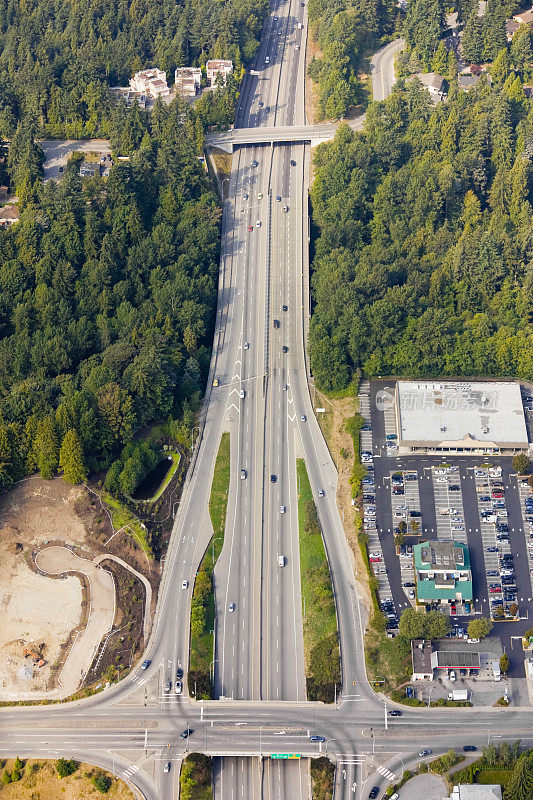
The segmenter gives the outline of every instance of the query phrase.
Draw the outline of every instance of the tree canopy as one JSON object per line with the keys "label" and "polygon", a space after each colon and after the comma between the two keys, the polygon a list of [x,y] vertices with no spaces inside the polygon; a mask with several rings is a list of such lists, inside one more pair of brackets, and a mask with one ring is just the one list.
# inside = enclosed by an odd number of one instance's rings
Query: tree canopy
{"label": "tree canopy", "polygon": [[341,125],[333,141],[319,146],[314,154],[315,177],[311,192],[314,227],[312,273],[313,313],[310,328],[311,367],[319,385],[328,390],[344,389],[358,371],[368,377],[387,374],[421,377],[466,375],[533,377],[533,249],[532,168],[533,102],[525,97],[520,82],[512,75],[501,84],[490,86],[483,80],[468,94],[452,88],[448,103],[435,107],[417,81],[399,82],[387,101],[370,105],[361,134]]}

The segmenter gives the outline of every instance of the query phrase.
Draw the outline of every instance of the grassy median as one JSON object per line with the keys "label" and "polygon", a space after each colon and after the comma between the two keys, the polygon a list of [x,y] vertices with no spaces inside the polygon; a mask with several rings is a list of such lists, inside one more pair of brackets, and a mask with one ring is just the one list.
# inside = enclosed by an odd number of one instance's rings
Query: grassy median
{"label": "grassy median", "polygon": [[199,753],[192,753],[185,758],[182,764],[180,775],[180,800],[212,800],[213,796],[212,773],[212,761],[210,757]]}
{"label": "grassy median", "polygon": [[333,702],[335,694],[335,685],[340,689],[341,675],[336,613],[330,573],[315,505],[304,461],[298,458],[297,463],[298,489],[298,509],[301,581],[302,587],[304,648],[306,665],[307,693],[309,699]]}
{"label": "grassy median", "polygon": [[189,693],[199,699],[212,699],[212,686],[211,673],[213,656],[215,611],[214,602],[213,571],[223,545],[230,477],[230,433],[223,433],[216,461],[209,504],[209,510],[214,534],[200,565],[196,578],[191,605],[191,623],[190,660],[188,676]]}

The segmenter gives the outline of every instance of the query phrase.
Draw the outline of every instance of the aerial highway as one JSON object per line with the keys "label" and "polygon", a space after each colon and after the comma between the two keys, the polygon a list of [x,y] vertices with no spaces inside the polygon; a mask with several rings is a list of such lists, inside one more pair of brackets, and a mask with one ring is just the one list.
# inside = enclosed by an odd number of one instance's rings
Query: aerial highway
{"label": "aerial highway", "polygon": [[[304,92],[306,5],[293,0],[273,3],[252,71],[245,79],[235,127],[259,132],[258,138],[236,151],[224,201],[218,308],[211,366],[199,435],[168,550],[152,633],[146,652],[147,669],[136,668],[124,681],[87,700],[63,706],[3,708],[0,719],[0,751],[5,755],[71,756],[104,766],[137,787],[146,798],[175,798],[179,763],[185,753],[197,750],[215,755],[215,794],[221,798],[245,797],[304,798],[309,796],[308,756],[330,753],[342,767],[337,797],[359,797],[363,781],[361,766],[365,758],[413,752],[430,740],[445,749],[468,734],[473,743],[485,741],[488,723],[498,735],[523,736],[530,722],[526,712],[487,715],[477,711],[467,715],[459,738],[452,725],[458,712],[405,711],[401,718],[389,719],[387,705],[375,696],[366,679],[363,651],[364,614],[356,589],[352,563],[336,504],[337,474],[312,409],[305,344],[309,310],[307,197],[311,147],[296,134],[305,127]],[[342,684],[338,709],[306,702],[298,545],[296,457],[305,458],[330,564],[337,610],[342,667]],[[165,697],[162,684],[188,665],[190,603],[196,570],[213,534],[207,506],[221,432],[231,435],[231,477],[224,548],[215,571],[216,599],[215,651],[212,665],[216,700],[200,704],[186,695]],[[391,43],[373,58],[374,96],[384,98],[393,81],[393,58],[401,43]],[[305,758],[280,762],[263,757],[278,753],[294,753]],[[294,129],[294,138],[271,139],[269,131]],[[164,774],[162,766],[169,759],[174,767]],[[313,733],[324,737],[324,742],[310,742]]]}

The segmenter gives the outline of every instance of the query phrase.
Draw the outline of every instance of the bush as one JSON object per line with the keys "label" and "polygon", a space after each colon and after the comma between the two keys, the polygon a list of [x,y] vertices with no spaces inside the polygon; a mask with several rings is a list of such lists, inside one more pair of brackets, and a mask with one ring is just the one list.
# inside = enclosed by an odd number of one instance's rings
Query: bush
{"label": "bush", "polygon": [[93,776],[92,781],[93,785],[102,793],[107,793],[112,785],[112,781],[110,777],[101,772]]}
{"label": "bush", "polygon": [[76,760],[72,759],[68,760],[64,759],[59,759],[56,763],[56,769],[58,774],[61,778],[66,777],[74,773],[78,768],[79,764]]}
{"label": "bush", "polygon": [[524,475],[528,473],[530,469],[530,463],[528,457],[523,452],[513,457],[512,462],[512,467],[514,471],[521,475]]}
{"label": "bush", "polygon": [[10,773],[6,770],[5,769],[2,775],[2,782],[5,786],[11,782],[11,777]]}
{"label": "bush", "polygon": [[21,778],[21,773],[18,769],[13,769],[11,773],[11,782],[16,782],[20,780]]}

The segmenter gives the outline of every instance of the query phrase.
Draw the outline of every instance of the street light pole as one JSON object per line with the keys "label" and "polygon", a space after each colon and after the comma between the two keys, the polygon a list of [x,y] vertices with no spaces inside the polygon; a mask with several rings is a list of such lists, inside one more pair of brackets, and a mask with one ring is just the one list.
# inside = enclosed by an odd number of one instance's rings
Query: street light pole
{"label": "street light pole", "polygon": [[214,545],[216,541],[222,541],[222,537],[214,537],[212,543],[212,557],[213,569],[214,567],[215,562],[214,555]]}

